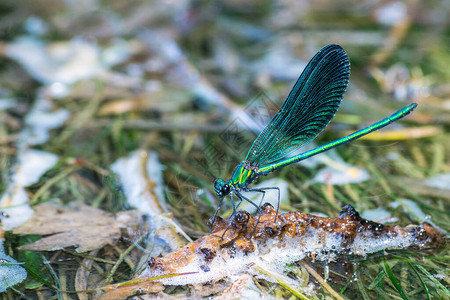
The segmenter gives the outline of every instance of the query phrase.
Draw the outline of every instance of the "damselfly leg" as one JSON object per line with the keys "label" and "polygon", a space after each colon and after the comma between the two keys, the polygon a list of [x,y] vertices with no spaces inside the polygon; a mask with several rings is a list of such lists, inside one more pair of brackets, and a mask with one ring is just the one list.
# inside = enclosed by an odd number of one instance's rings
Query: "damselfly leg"
{"label": "damselfly leg", "polygon": [[[263,203],[266,191],[269,190],[277,190],[277,206],[274,222],[276,222],[277,217],[280,204],[280,198],[281,194],[280,193],[280,189],[277,187],[264,187],[260,188],[256,188],[246,189],[243,191],[250,192],[259,192],[263,194],[259,205],[260,208]],[[255,228],[258,224],[258,221],[255,226]]]}

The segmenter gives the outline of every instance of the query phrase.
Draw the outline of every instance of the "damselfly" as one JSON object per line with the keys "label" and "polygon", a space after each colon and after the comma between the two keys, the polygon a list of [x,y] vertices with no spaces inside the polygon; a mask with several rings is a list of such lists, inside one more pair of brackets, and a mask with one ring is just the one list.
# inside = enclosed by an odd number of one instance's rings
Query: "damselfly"
{"label": "damselfly", "polygon": [[[310,61],[300,76],[281,108],[273,117],[254,142],[245,159],[235,169],[230,180],[226,182],[217,178],[214,185],[216,194],[220,199],[218,207],[210,221],[211,229],[224,199],[229,194],[232,204],[234,216],[236,209],[243,200],[247,201],[257,208],[260,217],[262,212],[259,206],[241,192],[262,192],[262,204],[266,190],[278,190],[277,214],[280,201],[280,191],[278,187],[251,188],[247,187],[259,177],[270,173],[280,168],[300,161],[354,140],[386,126],[408,115],[418,104],[413,103],[404,107],[390,116],[365,128],[337,140],[300,154],[289,157],[292,153],[313,140],[328,124],[338,109],[348,84],[350,73],[350,64],[348,56],[339,45],[331,44],[321,49]],[[238,197],[239,203],[236,207],[234,203],[234,196]],[[274,220],[276,223],[277,213]]]}

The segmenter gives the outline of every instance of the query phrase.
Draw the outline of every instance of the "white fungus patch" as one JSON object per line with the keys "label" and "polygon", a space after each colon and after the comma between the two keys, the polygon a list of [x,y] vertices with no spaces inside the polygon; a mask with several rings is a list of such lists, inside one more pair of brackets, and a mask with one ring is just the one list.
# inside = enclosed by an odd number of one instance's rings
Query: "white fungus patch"
{"label": "white fungus patch", "polygon": [[17,104],[17,100],[13,98],[0,98],[0,111],[3,111],[11,108],[16,106]]}
{"label": "white fungus patch", "polygon": [[446,275],[441,273],[437,273],[433,275],[431,275],[435,278],[436,278],[440,280],[444,280],[446,277]]}
{"label": "white fungus patch", "polygon": [[369,209],[365,210],[361,213],[361,217],[365,219],[373,221],[384,224],[389,223],[393,223],[398,221],[398,218],[392,216],[391,213],[383,208],[379,207],[380,208],[373,209]]}
{"label": "white fungus patch", "polygon": [[[254,240],[255,251],[246,254],[237,249],[235,254],[230,256],[228,249],[218,249],[216,255],[211,261],[207,262],[202,256],[197,254],[188,264],[176,269],[174,273],[195,273],[160,279],[166,285],[181,285],[201,283],[219,279],[224,277],[237,276],[245,273],[249,273],[273,282],[273,278],[263,276],[254,270],[251,266],[258,266],[266,270],[270,270],[276,274],[281,274],[286,271],[287,265],[303,259],[308,256],[314,256],[314,259],[322,261],[333,261],[343,255],[352,255],[365,256],[371,253],[389,249],[403,249],[413,245],[424,246],[428,240],[420,241],[400,227],[395,227],[393,232],[378,236],[370,232],[364,232],[358,233],[354,241],[350,244],[344,246],[342,235],[310,227],[303,236],[291,238],[285,236],[281,239]],[[157,270],[148,270],[141,276],[158,276],[166,274]]]}
{"label": "white fungus patch", "polygon": [[45,143],[50,137],[49,131],[52,129],[58,128],[63,125],[66,120],[70,117],[70,112],[65,109],[52,110],[53,105],[51,101],[43,97],[38,96],[33,106],[28,114],[26,115],[25,120],[26,127],[21,133],[20,141],[19,142],[25,145],[37,145]]}
{"label": "white fungus patch", "polygon": [[349,183],[358,183],[366,181],[370,178],[370,174],[366,169],[352,165],[347,163],[339,156],[335,150],[326,153],[322,153],[300,163],[303,165],[310,168],[315,168],[319,164],[325,164],[326,167],[318,171],[315,176],[310,182],[319,183],[334,185],[341,185]]}
{"label": "white fungus patch", "polygon": [[13,181],[17,184],[23,186],[28,186],[38,182],[41,176],[56,164],[58,160],[58,156],[52,153],[42,151],[38,150],[30,149],[20,154],[18,158],[19,164],[13,177]]}
{"label": "white fungus patch", "polygon": [[[164,196],[162,188],[163,185],[162,172],[164,168],[159,161],[156,152],[152,151],[148,152],[144,151],[135,151],[128,156],[119,159],[111,165],[111,170],[118,176],[128,202],[140,211],[150,216],[156,216],[166,211],[164,200]],[[155,184],[152,188],[153,193],[150,193],[148,189],[148,179],[152,180]],[[159,203],[160,207],[155,207],[154,203]],[[143,165],[146,168],[143,170]]]}
{"label": "white fungus patch", "polygon": [[438,174],[432,177],[427,179],[424,181],[426,185],[431,187],[436,188],[448,190],[450,190],[450,173],[441,173],[443,174]]}
{"label": "white fungus patch", "polygon": [[[164,166],[160,163],[156,152],[150,151],[139,150],[131,153],[127,156],[119,159],[111,165],[111,170],[118,176],[118,182],[122,187],[128,203],[144,214],[148,216],[148,223],[152,231],[156,233],[154,237],[156,241],[151,243],[151,248],[150,252],[157,256],[161,245],[168,246],[170,250],[175,250],[183,246],[185,242],[179,235],[183,236],[188,242],[192,241],[189,237],[176,222],[172,219],[172,215],[167,213],[167,209],[163,189],[164,184],[162,174]],[[147,258],[142,260],[142,264],[146,263]]]}
{"label": "white fungus patch", "polygon": [[359,183],[371,179],[369,173],[364,169],[354,166],[347,164],[341,163],[341,168],[331,167],[327,167],[319,171],[313,179],[312,182],[317,182],[326,184],[337,185],[341,185],[349,183]]}
{"label": "white fungus patch", "polygon": [[395,1],[393,2],[389,2],[375,9],[374,16],[376,21],[381,24],[387,26],[392,26],[400,23],[405,21],[408,16],[408,11],[407,4],[399,1]]}
{"label": "white fungus patch", "polygon": [[2,196],[0,200],[0,209],[9,216],[3,219],[2,220],[2,227],[6,230],[10,230],[21,225],[33,215],[33,211],[28,203],[29,199],[24,187],[37,183],[42,175],[50,169],[57,163],[58,159],[57,155],[42,151],[32,149],[28,149],[19,153],[18,162],[14,169],[14,173],[5,193]]}
{"label": "white fungus patch", "polygon": [[85,79],[93,77],[103,71],[103,67],[99,63],[99,49],[96,44],[77,38],[67,41],[59,42],[51,44],[46,44],[41,40],[31,37],[21,37],[10,43],[5,46],[5,54],[20,63],[28,72],[32,76],[37,80],[45,84],[50,84],[56,82],[60,82],[64,84],[71,84],[81,79]]}
{"label": "white fungus patch", "polygon": [[389,206],[395,208],[399,207],[399,206],[403,208],[404,211],[417,221],[422,222],[427,222],[434,226],[436,228],[443,232],[445,232],[445,230],[444,230],[433,223],[430,216],[424,213],[418,205],[417,203],[411,200],[403,198],[399,198],[394,202],[390,203]]}
{"label": "white fungus patch", "polygon": [[19,283],[26,279],[27,273],[25,269],[19,265],[17,261],[11,257],[0,251],[0,292],[5,292],[7,289],[9,287]]}

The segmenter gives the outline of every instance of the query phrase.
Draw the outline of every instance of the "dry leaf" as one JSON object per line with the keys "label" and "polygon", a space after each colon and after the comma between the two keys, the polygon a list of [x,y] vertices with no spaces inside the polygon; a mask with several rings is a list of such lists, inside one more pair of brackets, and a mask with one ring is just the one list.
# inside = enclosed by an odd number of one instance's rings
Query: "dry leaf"
{"label": "dry leaf", "polygon": [[[243,274],[237,278],[224,290],[218,295],[215,297],[217,300],[230,299],[242,299],[244,290],[248,288],[249,282],[251,282],[251,277],[247,274]],[[256,295],[259,296],[261,295]]]}
{"label": "dry leaf", "polygon": [[[88,289],[88,280],[90,272],[90,270],[92,266],[94,261],[93,260],[89,258],[85,258],[76,273],[75,280],[75,290],[80,293],[77,294],[79,300],[87,300],[89,299],[87,293],[86,293],[81,292]],[[95,250],[89,253],[89,254],[94,257],[97,255],[98,251],[99,250]]]}
{"label": "dry leaf", "polygon": [[137,219],[140,219],[140,215],[136,211],[122,212],[115,218],[110,214],[99,209],[80,204],[73,208],[45,203],[34,206],[35,212],[31,218],[24,224],[13,231],[14,234],[27,234],[50,235],[30,244],[19,247],[20,250],[51,251],[62,249],[66,247],[75,246],[77,252],[84,252],[101,248],[108,244],[114,244],[121,235],[120,227],[126,227],[131,224],[135,225]]}
{"label": "dry leaf", "polygon": [[[195,284],[190,286],[190,296],[194,299],[199,299],[212,296],[217,294],[220,293],[225,293],[224,291],[228,290],[229,289],[231,285],[229,281],[227,280],[216,280],[218,281],[214,281],[200,284]],[[247,274],[244,275],[248,276]]]}
{"label": "dry leaf", "polygon": [[21,282],[27,278],[27,273],[25,269],[19,265],[17,261],[11,257],[7,255],[2,251],[0,251],[0,293],[5,292],[9,287]]}
{"label": "dry leaf", "polygon": [[[161,293],[164,289],[164,285],[160,282],[154,281],[150,279],[141,278],[137,280],[132,280],[124,283],[109,285],[103,288],[107,292],[100,296],[97,300],[112,300],[127,299],[132,296],[138,294],[152,294]],[[152,297],[153,300],[153,294]]]}

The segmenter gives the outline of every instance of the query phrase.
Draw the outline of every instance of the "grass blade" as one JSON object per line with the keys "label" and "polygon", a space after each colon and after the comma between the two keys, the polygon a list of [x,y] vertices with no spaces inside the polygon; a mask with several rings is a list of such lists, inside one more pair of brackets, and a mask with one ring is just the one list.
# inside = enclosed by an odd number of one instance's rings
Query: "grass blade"
{"label": "grass blade", "polygon": [[408,263],[411,268],[415,273],[419,279],[422,285],[427,296],[427,299],[430,300],[431,300],[431,299],[428,288],[425,284],[417,270],[411,262],[408,262]]}
{"label": "grass blade", "polygon": [[430,280],[444,292],[447,296],[447,298],[450,298],[450,291],[443,285],[433,276],[423,267],[419,265],[416,265],[417,268]]}
{"label": "grass blade", "polygon": [[385,271],[392,283],[401,296],[404,300],[408,300],[409,299],[406,295],[397,279],[396,278],[388,264],[387,260],[384,257],[384,263]]}

